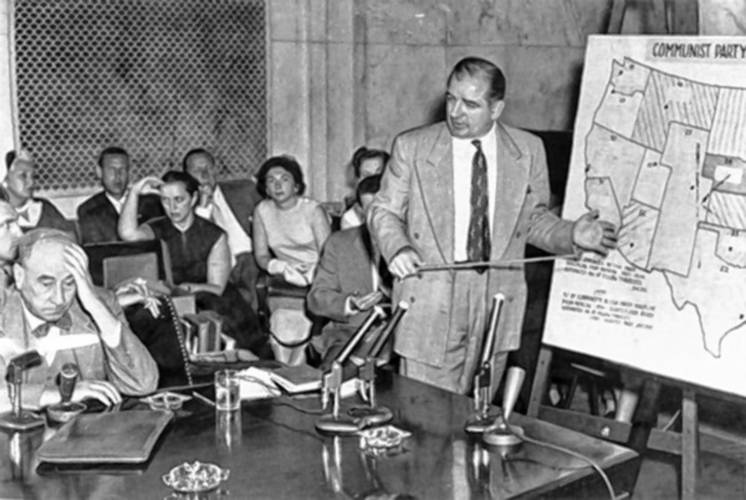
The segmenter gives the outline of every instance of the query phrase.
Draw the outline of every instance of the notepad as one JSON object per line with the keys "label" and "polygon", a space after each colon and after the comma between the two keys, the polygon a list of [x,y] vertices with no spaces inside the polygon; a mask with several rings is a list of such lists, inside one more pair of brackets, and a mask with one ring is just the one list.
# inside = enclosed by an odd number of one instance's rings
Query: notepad
{"label": "notepad", "polygon": [[322,384],[322,372],[318,369],[305,365],[299,365],[297,366],[287,366],[275,369],[270,371],[270,377],[276,384],[289,393],[294,394],[304,392],[308,392],[320,389]]}
{"label": "notepad", "polygon": [[147,461],[157,440],[173,416],[171,411],[132,410],[128,411],[80,415],[64,425],[48,440],[38,448],[37,457],[43,462],[66,464],[83,463],[91,464],[112,463],[133,464]]}

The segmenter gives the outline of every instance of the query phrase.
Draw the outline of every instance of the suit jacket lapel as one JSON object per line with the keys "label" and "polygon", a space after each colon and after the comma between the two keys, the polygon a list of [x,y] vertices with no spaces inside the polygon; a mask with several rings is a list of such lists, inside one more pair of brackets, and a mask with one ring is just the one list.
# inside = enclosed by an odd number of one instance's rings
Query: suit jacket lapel
{"label": "suit jacket lapel", "polygon": [[511,237],[521,209],[526,192],[529,175],[528,157],[522,153],[508,132],[501,124],[497,121],[497,181],[494,220],[493,227],[491,259],[496,260],[502,258]]}
{"label": "suit jacket lapel", "polygon": [[453,227],[454,223],[453,178],[452,145],[451,138],[444,123],[441,130],[433,144],[432,148],[421,168],[416,162],[415,169],[425,209],[431,229],[443,262],[451,262],[453,258]]}

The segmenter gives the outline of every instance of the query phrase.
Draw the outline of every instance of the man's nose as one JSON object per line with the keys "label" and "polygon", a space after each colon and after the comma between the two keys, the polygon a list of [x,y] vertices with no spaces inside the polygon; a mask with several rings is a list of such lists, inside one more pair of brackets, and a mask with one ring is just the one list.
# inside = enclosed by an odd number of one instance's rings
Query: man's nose
{"label": "man's nose", "polygon": [[52,296],[52,301],[54,305],[61,305],[65,303],[65,293],[62,284],[55,287],[54,292]]}

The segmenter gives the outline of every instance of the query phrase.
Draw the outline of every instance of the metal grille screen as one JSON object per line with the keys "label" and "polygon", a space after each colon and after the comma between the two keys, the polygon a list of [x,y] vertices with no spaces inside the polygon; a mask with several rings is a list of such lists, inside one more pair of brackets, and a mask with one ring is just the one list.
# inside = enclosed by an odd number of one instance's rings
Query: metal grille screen
{"label": "metal grille screen", "polygon": [[261,0],[15,0],[16,81],[21,143],[32,152],[38,164],[38,188],[59,193],[81,193],[97,185],[94,168],[98,152],[108,145],[121,145],[131,153],[133,179],[178,167],[185,152],[194,147],[205,147],[214,152],[223,178],[246,177],[266,156],[266,128],[265,1]]}

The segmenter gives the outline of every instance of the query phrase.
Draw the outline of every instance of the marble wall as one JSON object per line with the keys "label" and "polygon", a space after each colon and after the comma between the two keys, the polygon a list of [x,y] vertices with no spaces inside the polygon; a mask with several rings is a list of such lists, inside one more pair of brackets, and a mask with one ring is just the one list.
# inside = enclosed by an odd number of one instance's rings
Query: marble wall
{"label": "marble wall", "polygon": [[[563,130],[572,129],[587,35],[606,32],[613,0],[270,0],[270,67],[271,121],[270,152],[295,154],[307,170],[310,195],[322,200],[338,200],[348,191],[344,184],[345,165],[356,147],[364,144],[388,149],[394,136],[405,129],[441,119],[446,76],[454,63],[466,55],[479,55],[499,64],[508,80],[505,121],[524,128]],[[629,0],[623,26],[623,33],[641,33],[646,29],[645,1]]]}

